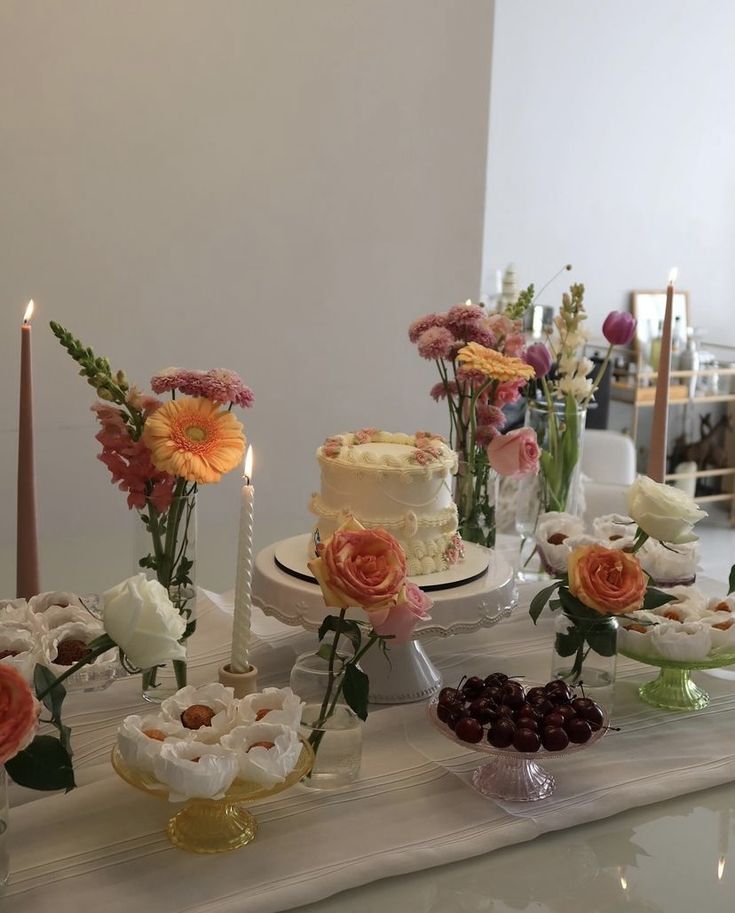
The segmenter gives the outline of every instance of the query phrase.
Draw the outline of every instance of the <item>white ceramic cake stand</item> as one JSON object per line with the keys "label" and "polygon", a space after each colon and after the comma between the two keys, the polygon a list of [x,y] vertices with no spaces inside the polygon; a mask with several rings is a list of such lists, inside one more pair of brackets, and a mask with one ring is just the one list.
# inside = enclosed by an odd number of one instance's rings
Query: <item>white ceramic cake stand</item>
{"label": "white ceramic cake stand", "polygon": [[[513,567],[500,553],[466,542],[465,569],[412,578],[419,585],[428,589],[434,603],[430,620],[416,628],[413,639],[406,644],[389,647],[390,663],[377,649],[368,653],[360,662],[370,680],[370,702],[384,704],[405,703],[428,699],[441,687],[441,678],[419,641],[430,636],[444,637],[472,632],[494,625],[510,614],[517,601]],[[257,554],[253,571],[253,603],[283,623],[317,632],[325,616],[336,611],[325,607],[320,588],[305,565],[310,535],[304,534],[269,546]],[[350,609],[346,616],[358,619],[366,617],[358,609]],[[283,560],[277,561],[278,555],[292,566],[287,570]],[[471,578],[462,583],[462,576]]]}

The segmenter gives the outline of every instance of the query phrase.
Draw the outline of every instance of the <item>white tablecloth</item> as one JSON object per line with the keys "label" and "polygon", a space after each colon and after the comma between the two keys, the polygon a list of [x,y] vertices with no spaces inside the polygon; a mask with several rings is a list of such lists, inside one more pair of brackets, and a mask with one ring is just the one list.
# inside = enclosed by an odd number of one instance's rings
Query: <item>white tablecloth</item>
{"label": "white tablecloth", "polygon": [[[11,827],[11,880],[6,893],[26,913],[104,908],[107,913],[136,909],[161,913],[256,913],[276,913],[373,880],[474,856],[545,833],[735,779],[735,691],[731,682],[707,677],[706,686],[714,700],[706,712],[673,715],[640,703],[635,686],[654,671],[621,659],[612,715],[621,732],[611,733],[589,751],[547,763],[559,783],[552,798],[533,804],[496,803],[480,796],[467,785],[467,775],[478,759],[429,729],[422,704],[374,708],[365,727],[361,781],[345,792],[319,795],[300,787],[254,807],[261,827],[253,845],[222,856],[194,856],[172,848],[165,835],[165,824],[176,807],[137,792],[116,777],[107,761],[119,718],[140,708],[138,680],[119,682],[101,694],[70,696],[67,717],[73,727],[80,787],[69,795],[51,795],[15,807]],[[551,624],[532,627],[523,606],[510,620],[486,632],[429,643],[428,650],[448,681],[455,681],[463,672],[500,670],[544,681],[549,675]],[[312,635],[292,631],[259,617],[260,640],[253,656],[261,671],[260,686],[285,683],[295,654],[315,643]],[[228,652],[229,619],[205,601],[192,648],[192,678],[195,683],[211,679]]]}

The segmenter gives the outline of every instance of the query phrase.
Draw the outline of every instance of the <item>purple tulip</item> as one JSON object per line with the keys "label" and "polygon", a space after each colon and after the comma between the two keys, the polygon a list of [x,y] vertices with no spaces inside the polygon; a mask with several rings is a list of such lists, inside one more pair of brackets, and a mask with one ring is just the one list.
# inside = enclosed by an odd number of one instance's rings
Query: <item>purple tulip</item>
{"label": "purple tulip", "polygon": [[527,348],[524,357],[525,362],[534,368],[537,380],[547,375],[552,365],[552,357],[550,352],[546,346],[542,343],[534,343]]}
{"label": "purple tulip", "polygon": [[612,311],[606,318],[603,324],[602,330],[606,339],[611,345],[624,346],[628,345],[634,337],[637,321],[630,313],[618,311]]}

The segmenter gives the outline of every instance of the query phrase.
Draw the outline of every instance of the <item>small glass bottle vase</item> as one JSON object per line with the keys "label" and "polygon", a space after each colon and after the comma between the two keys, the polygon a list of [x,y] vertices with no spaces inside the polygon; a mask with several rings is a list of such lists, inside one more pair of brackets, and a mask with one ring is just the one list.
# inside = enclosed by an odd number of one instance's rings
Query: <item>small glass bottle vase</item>
{"label": "small glass bottle vase", "polygon": [[575,621],[560,611],[556,612],[551,674],[552,678],[560,678],[572,685],[583,684],[584,688],[600,693],[602,689],[612,689],[615,679],[617,652],[617,637],[618,623],[616,618],[602,615],[599,621]]}
{"label": "small glass bottle vase", "polygon": [[[315,653],[305,653],[298,657],[291,671],[290,684],[292,689],[305,703],[302,718],[302,733],[315,750],[315,762],[311,773],[302,783],[308,787],[318,789],[333,789],[347,786],[356,780],[359,774],[362,752],[362,727],[359,719],[340,697],[346,656],[338,654],[334,666],[331,688],[328,661]],[[335,703],[334,696],[339,692],[340,696]],[[331,697],[327,697],[328,687]]]}
{"label": "small glass bottle vase", "polygon": [[516,529],[521,538],[521,549],[519,579],[526,581],[546,580],[549,575],[545,572],[535,542],[536,531],[540,515],[552,511],[563,512],[577,516],[583,512],[583,495],[581,481],[581,459],[587,408],[568,405],[566,401],[553,401],[551,411],[545,401],[528,403],[525,425],[535,431],[542,456],[538,474],[522,478],[518,484],[516,504]]}
{"label": "small glass bottle vase", "polygon": [[[167,510],[159,511],[149,501],[144,509],[139,512],[135,541],[135,556],[138,567],[144,570],[148,579],[156,579],[167,589],[172,603],[187,621],[185,640],[195,631],[196,584],[195,580],[197,523],[196,512],[196,490],[173,498]],[[144,699],[154,703],[159,703],[187,684],[187,664],[185,660],[176,660],[171,663],[142,671],[142,687]]]}
{"label": "small glass bottle vase", "polygon": [[496,509],[498,498],[498,475],[488,464],[484,453],[478,455],[473,469],[459,452],[457,470],[454,480],[454,500],[457,506],[459,534],[464,541],[476,543],[490,548],[494,548],[496,537]]}

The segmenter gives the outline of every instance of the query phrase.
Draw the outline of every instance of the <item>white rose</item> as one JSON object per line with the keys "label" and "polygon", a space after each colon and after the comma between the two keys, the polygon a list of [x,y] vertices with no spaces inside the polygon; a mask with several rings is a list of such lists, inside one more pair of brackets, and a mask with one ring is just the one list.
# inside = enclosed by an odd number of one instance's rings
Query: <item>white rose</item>
{"label": "white rose", "polygon": [[126,580],[102,594],[102,620],[106,632],[125,653],[131,664],[141,669],[145,669],[173,660],[186,660],[185,647],[179,643],[185,632],[186,623],[171,602],[166,590],[158,581],[148,580],[142,573]]}
{"label": "white rose", "polygon": [[679,544],[694,541],[698,538],[693,532],[693,526],[707,515],[683,490],[664,484],[658,483],[645,476],[639,476],[630,488],[627,497],[628,512],[632,518],[645,533],[652,538],[673,544]]}

